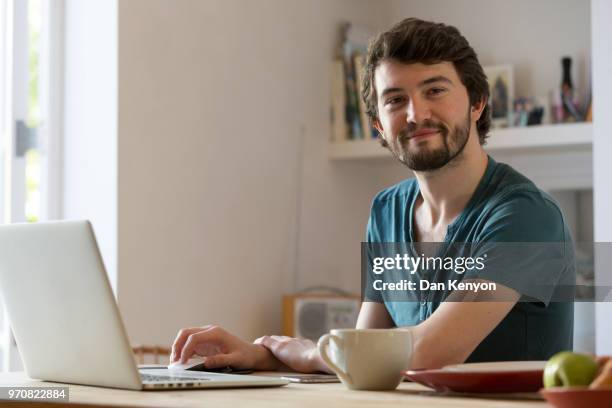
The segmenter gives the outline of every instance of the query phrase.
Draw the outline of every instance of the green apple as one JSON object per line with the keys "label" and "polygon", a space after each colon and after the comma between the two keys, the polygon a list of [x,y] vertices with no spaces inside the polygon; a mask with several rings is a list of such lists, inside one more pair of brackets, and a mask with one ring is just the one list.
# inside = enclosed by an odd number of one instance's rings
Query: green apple
{"label": "green apple", "polygon": [[545,388],[560,386],[588,386],[595,377],[598,370],[598,366],[594,358],[589,355],[567,351],[563,351],[556,354],[548,360],[544,371],[543,380]]}

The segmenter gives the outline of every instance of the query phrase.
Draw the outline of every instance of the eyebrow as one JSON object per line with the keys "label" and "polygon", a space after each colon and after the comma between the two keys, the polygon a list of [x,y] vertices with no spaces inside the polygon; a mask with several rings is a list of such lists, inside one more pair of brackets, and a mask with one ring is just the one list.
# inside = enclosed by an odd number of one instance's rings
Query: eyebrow
{"label": "eyebrow", "polygon": [[429,84],[437,82],[445,82],[452,85],[453,83],[451,80],[444,76],[440,75],[430,78],[429,78],[419,83],[419,87],[422,87]]}
{"label": "eyebrow", "polygon": [[[450,79],[442,75],[438,75],[424,80],[419,83],[418,86],[420,88],[427,85],[438,82],[444,82],[452,85],[454,83]],[[400,92],[404,89],[397,87],[385,88],[381,94],[381,98],[391,93]]]}

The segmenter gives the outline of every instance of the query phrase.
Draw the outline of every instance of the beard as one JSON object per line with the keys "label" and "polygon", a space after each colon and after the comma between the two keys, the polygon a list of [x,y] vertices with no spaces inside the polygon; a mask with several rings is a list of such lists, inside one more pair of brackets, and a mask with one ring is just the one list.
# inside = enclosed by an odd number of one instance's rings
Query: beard
{"label": "beard", "polygon": [[[469,110],[466,120],[462,123],[456,126],[451,130],[443,124],[429,119],[422,122],[419,126],[413,123],[409,123],[408,127],[392,138],[392,142],[388,143],[384,138],[380,139],[383,146],[387,147],[394,157],[413,171],[431,171],[439,169],[455,159],[463,152],[468,140],[471,126]],[[424,128],[432,128],[437,130],[442,138],[442,146],[435,148],[429,148],[425,147],[413,152],[410,148],[410,140],[415,132]]]}

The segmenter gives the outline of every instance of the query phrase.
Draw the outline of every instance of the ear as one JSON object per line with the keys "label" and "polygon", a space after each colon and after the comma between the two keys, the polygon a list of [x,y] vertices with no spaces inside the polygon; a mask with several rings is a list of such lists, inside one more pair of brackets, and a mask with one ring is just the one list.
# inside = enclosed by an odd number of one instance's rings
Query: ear
{"label": "ear", "polygon": [[385,139],[384,130],[380,121],[378,118],[374,118],[376,119],[372,119],[372,126],[377,130],[378,134],[377,140],[379,141],[380,145],[384,147],[388,147],[388,141]]}
{"label": "ear", "polygon": [[487,98],[483,97],[482,99],[472,106],[470,114],[471,114],[471,120],[475,122],[479,120],[485,107],[486,107],[488,101]]}
{"label": "ear", "polygon": [[378,118],[374,118],[376,119],[372,119],[372,125],[378,132],[380,137],[382,138],[384,134],[384,130],[380,121]]}

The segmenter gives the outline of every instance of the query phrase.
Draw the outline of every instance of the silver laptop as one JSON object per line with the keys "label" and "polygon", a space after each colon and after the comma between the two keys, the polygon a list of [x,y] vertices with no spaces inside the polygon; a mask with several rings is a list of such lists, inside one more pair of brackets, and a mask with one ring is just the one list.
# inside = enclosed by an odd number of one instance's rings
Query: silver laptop
{"label": "silver laptop", "polygon": [[27,374],[32,378],[60,382],[139,390],[190,388],[205,388],[277,386],[289,383],[281,378],[163,369],[138,369],[113,295],[91,225],[88,221],[58,221],[45,223],[0,225],[0,290]]}

